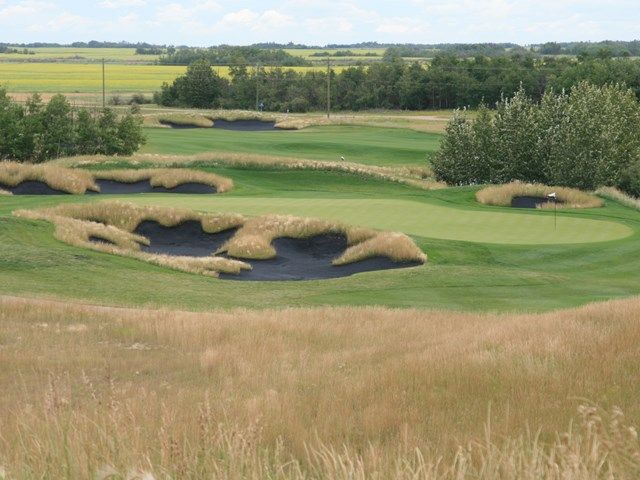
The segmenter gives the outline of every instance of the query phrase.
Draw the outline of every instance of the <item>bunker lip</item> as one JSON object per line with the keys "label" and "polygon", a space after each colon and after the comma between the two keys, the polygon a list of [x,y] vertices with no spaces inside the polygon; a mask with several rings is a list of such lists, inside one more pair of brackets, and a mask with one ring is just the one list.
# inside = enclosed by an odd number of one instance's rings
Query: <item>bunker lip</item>
{"label": "bunker lip", "polygon": [[112,241],[97,235],[92,235],[88,238],[90,242],[91,242],[108,245],[112,246],[116,246],[116,244]]}
{"label": "bunker lip", "polygon": [[2,189],[10,192],[14,195],[69,195],[70,193],[65,191],[54,189],[44,182],[31,180],[26,180],[19,183],[15,186],[11,186],[0,183],[0,189]]}
{"label": "bunker lip", "polygon": [[122,194],[145,193],[174,193],[197,194],[214,194],[218,192],[215,187],[203,183],[189,182],[178,185],[174,188],[170,189],[162,186],[152,186],[149,180],[145,180],[129,183],[103,179],[99,179],[95,182],[100,188],[100,192],[87,191],[87,194]]}
{"label": "bunker lip", "polygon": [[[534,209],[541,205],[549,203],[553,203],[553,200],[547,197],[533,196],[514,196],[511,201],[511,208],[529,208]],[[563,204],[564,202],[556,200],[557,204]]]}
{"label": "bunker lip", "polygon": [[238,229],[230,229],[216,233],[209,233],[204,231],[200,221],[192,220],[168,227],[155,221],[147,220],[140,223],[133,232],[150,240],[150,246],[141,245],[141,249],[145,252],[173,256],[181,256],[204,257],[210,256],[232,237]]}
{"label": "bunker lip", "polygon": [[275,121],[249,120],[242,120],[230,121],[219,119],[214,119],[214,123],[213,128],[216,129],[238,131],[244,131],[248,132],[255,131],[270,131],[279,130]]}
{"label": "bunker lip", "polygon": [[162,119],[158,121],[161,125],[169,127],[175,129],[206,129],[213,128],[213,126],[201,126],[193,124],[179,123],[168,120]]}
{"label": "bunker lip", "polygon": [[420,262],[396,262],[384,256],[373,257],[345,265],[335,266],[331,261],[340,256],[348,246],[346,236],[338,234],[323,234],[301,239],[286,237],[277,238],[272,243],[277,253],[276,258],[265,260],[254,260],[238,259],[247,262],[252,266],[252,270],[245,270],[237,275],[223,273],[219,274],[219,279],[242,281],[295,281],[328,279],[344,277],[359,273],[382,270],[412,267],[422,265]]}

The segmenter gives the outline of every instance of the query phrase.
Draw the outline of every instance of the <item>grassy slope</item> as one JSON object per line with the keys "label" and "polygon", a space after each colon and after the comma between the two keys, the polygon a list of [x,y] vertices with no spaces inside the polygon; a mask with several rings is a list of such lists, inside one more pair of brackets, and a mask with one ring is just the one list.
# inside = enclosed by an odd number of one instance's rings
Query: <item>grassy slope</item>
{"label": "grassy slope", "polygon": [[[0,293],[22,295],[36,294],[85,299],[94,302],[133,305],[167,305],[191,309],[205,309],[236,306],[259,307],[294,305],[355,305],[378,304],[396,306],[438,307],[474,310],[545,310],[640,293],[640,260],[635,254],[640,246],[640,213],[611,203],[604,209],[559,214],[559,223],[573,216],[622,222],[635,230],[633,236],[612,242],[577,245],[535,246],[484,244],[414,237],[431,258],[429,264],[423,268],[365,274],[343,279],[317,282],[252,284],[220,281],[166,270],[139,262],[69,247],[54,240],[50,225],[14,219],[9,214],[14,208],[33,207],[65,201],[87,201],[83,198],[41,198],[9,197],[0,199]],[[292,199],[385,199],[408,200],[429,205],[447,205],[464,210],[489,210],[474,203],[472,189],[453,189],[431,192],[419,192],[408,187],[378,181],[364,180],[341,174],[301,171],[261,171],[216,169],[217,173],[233,178],[238,188],[226,197],[245,202],[253,196]],[[551,222],[552,212],[526,212],[532,219],[543,216]],[[171,203],[186,201],[176,196]],[[149,197],[148,201],[156,201],[162,197]],[[373,218],[375,212],[362,211]]]}
{"label": "grassy slope", "polygon": [[239,132],[209,129],[146,129],[148,144],[142,149],[142,153],[191,154],[215,150],[254,153],[337,161],[343,155],[347,161],[376,165],[416,165],[423,166],[425,162],[425,154],[432,155],[439,147],[441,135],[437,134],[417,132],[403,129],[356,126],[328,126],[310,128],[298,131],[246,132]]}

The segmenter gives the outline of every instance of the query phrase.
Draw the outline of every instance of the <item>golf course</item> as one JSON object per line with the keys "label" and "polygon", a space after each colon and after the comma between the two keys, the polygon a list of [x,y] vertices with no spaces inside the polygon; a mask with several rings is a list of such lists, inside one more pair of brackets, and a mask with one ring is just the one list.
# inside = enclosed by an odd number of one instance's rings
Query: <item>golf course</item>
{"label": "golf course", "polygon": [[233,180],[233,190],[217,195],[159,194],[109,195],[109,199],[145,206],[182,208],[205,213],[234,213],[249,216],[275,214],[322,219],[384,231],[396,231],[409,235],[429,258],[427,264],[410,269],[363,273],[342,279],[241,284],[200,277],[128,259],[72,247],[55,240],[51,224],[13,217],[15,210],[49,207],[61,203],[104,202],[100,196],[7,196],[0,203],[0,275],[3,294],[53,296],[96,303],[180,308],[194,310],[234,307],[264,307],[330,305],[366,305],[496,311],[540,311],[581,305],[593,301],[625,297],[640,293],[640,282],[630,281],[640,270],[633,253],[640,247],[640,212],[607,199],[601,208],[575,209],[518,209],[482,205],[474,199],[479,187],[450,187],[429,190],[352,173],[306,169],[226,164],[207,160],[207,151],[261,154],[284,158],[290,156],[332,161],[344,154],[348,161],[383,167],[427,166],[426,154],[437,150],[439,135],[398,129],[350,126],[329,126],[297,131],[229,132],[212,129],[147,129],[148,143],[135,159],[102,159],[79,166],[92,172],[109,168],[134,169],[158,167],[158,158],[171,158],[182,167],[219,175]]}

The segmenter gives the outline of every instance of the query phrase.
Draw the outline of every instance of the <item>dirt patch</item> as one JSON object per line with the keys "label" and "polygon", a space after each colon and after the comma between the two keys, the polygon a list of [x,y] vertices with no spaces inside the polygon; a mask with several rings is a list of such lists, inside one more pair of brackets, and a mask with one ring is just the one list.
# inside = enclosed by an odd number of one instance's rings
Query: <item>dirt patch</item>
{"label": "dirt patch", "polygon": [[326,279],[344,277],[363,272],[419,266],[420,262],[408,262],[398,263],[386,257],[374,257],[342,266],[334,266],[331,261],[340,256],[348,246],[346,237],[342,235],[326,234],[303,239],[287,238],[279,238],[273,241],[273,245],[277,253],[275,258],[267,260],[242,260],[252,265],[252,270],[245,270],[238,275],[230,274],[220,274],[221,279],[244,281],[294,281]]}
{"label": "dirt patch", "polygon": [[213,128],[218,129],[240,131],[270,131],[277,130],[276,123],[273,121],[245,120],[230,121],[222,120],[214,120],[214,124]]}
{"label": "dirt patch", "polygon": [[88,194],[124,194],[147,193],[177,193],[200,194],[213,194],[217,193],[216,188],[212,186],[200,183],[190,182],[179,185],[171,189],[160,186],[152,186],[149,180],[145,180],[129,183],[110,180],[100,179],[95,182],[100,188],[100,192],[87,191]]}
{"label": "dirt patch", "polygon": [[[541,205],[548,204],[548,203],[553,204],[554,201],[551,199],[546,197],[526,196],[517,196],[512,199],[511,203],[511,207],[516,208],[530,208],[534,209]],[[562,204],[563,202],[557,201],[558,204]]]}
{"label": "dirt patch", "polygon": [[172,227],[166,227],[155,221],[143,221],[133,232],[150,240],[150,246],[142,246],[142,250],[149,253],[161,254],[173,256],[180,256],[203,257],[210,256],[234,235],[237,229],[231,229],[217,233],[210,233],[203,231],[200,221],[188,221]]}
{"label": "dirt patch", "polygon": [[0,184],[0,189],[2,189],[10,192],[14,195],[66,195],[70,193],[60,190],[54,189],[44,182],[27,180],[20,183],[13,187],[8,185]]}

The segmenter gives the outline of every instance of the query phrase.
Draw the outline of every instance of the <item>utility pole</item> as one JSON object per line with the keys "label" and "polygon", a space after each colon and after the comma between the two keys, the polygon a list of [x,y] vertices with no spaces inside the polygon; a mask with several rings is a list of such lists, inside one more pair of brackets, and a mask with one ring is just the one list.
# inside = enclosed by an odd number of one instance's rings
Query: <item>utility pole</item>
{"label": "utility pole", "polygon": [[106,107],[106,100],[105,69],[105,60],[103,57],[102,62],[102,104],[104,110]]}
{"label": "utility pole", "polygon": [[256,63],[255,68],[256,88],[256,93],[255,110],[259,112],[259,93],[260,95],[259,88],[260,88],[259,81],[259,63]]}
{"label": "utility pole", "polygon": [[330,118],[331,106],[331,68],[330,59],[328,56],[327,61],[327,116],[328,120]]}

